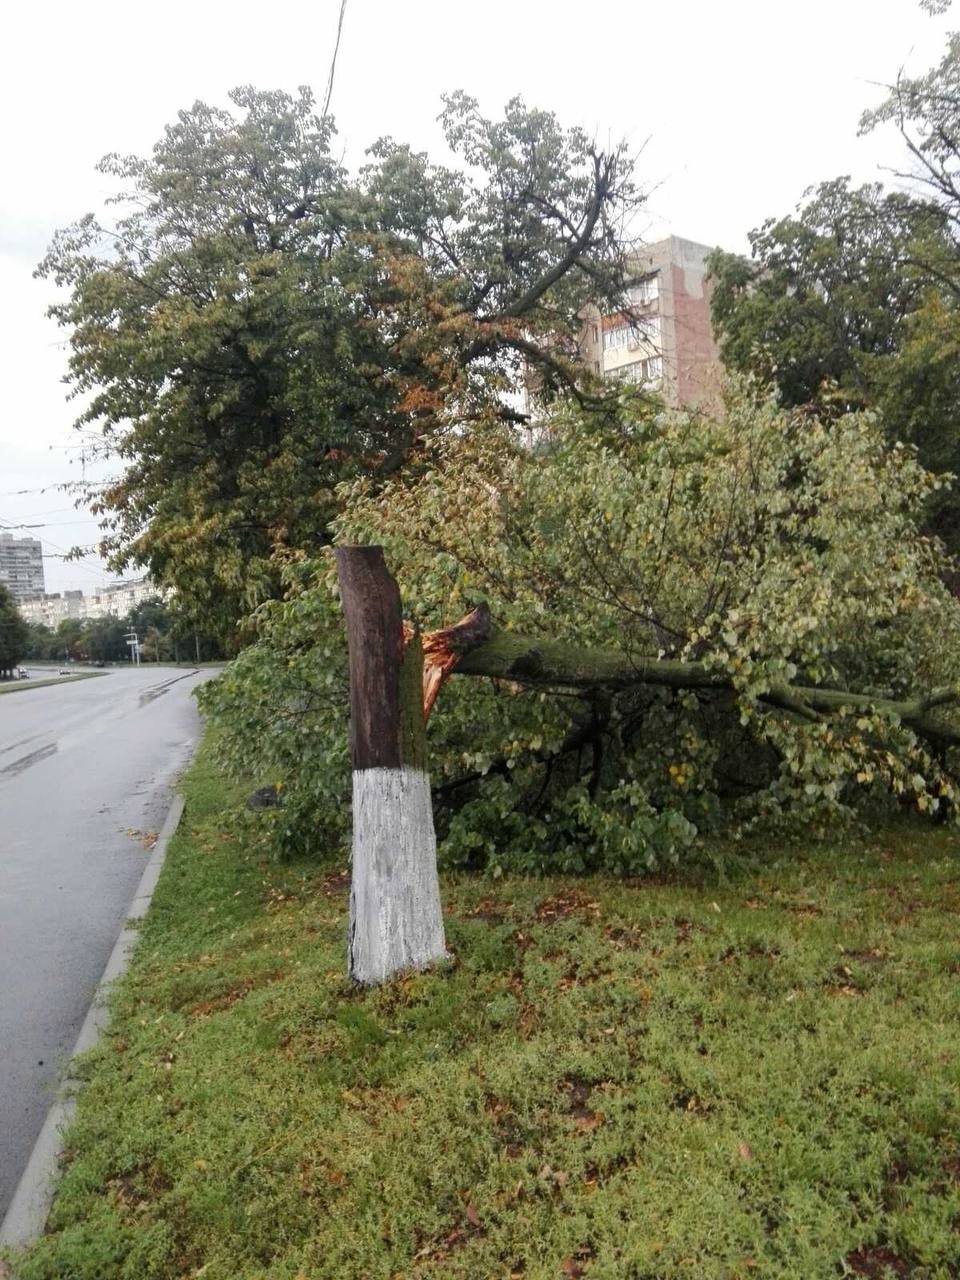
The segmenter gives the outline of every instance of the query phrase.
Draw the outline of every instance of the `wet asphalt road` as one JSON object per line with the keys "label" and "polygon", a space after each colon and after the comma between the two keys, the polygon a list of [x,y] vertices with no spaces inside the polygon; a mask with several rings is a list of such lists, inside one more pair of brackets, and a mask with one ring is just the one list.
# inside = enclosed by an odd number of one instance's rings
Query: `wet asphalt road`
{"label": "wet asphalt road", "polygon": [[149,855],[143,838],[159,829],[169,805],[173,782],[195,748],[201,725],[191,691],[212,672],[148,667],[113,671],[100,678],[0,695],[0,1215],[2,1219],[57,1088],[58,1082]]}

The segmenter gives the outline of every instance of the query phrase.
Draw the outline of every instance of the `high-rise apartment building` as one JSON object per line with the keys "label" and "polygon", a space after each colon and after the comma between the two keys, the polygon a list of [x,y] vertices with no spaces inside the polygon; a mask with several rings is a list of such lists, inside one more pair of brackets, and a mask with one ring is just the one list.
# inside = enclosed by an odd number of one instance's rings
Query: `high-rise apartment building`
{"label": "high-rise apartment building", "polygon": [[720,369],[719,351],[712,334],[706,260],[712,248],[673,235],[646,248],[635,257],[633,282],[629,290],[630,313],[604,315],[596,308],[586,309],[580,343],[581,356],[597,374],[646,385],[659,390],[669,405],[705,406],[715,400],[719,391]]}
{"label": "high-rise apartment building", "polygon": [[44,592],[44,573],[41,542],[37,539],[28,537],[18,538],[9,532],[0,532],[0,582],[8,587],[14,599],[18,601]]}

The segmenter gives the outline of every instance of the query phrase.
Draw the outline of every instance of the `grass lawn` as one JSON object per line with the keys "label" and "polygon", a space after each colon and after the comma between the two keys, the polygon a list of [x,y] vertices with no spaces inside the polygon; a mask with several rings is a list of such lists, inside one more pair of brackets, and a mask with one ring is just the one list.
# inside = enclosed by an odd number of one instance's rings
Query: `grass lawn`
{"label": "grass lawn", "polygon": [[444,888],[452,966],[362,994],[343,979],[348,881],[340,868],[268,863],[231,792],[202,753],[186,783],[187,804],[130,973],[115,994],[113,1026],[91,1057],[48,1235],[21,1263],[21,1280],[327,1280],[511,1277],[522,1280],[889,1276],[960,1276],[960,840],[937,829],[901,829],[877,841],[794,852],[771,847],[717,875],[644,882],[446,878]]}

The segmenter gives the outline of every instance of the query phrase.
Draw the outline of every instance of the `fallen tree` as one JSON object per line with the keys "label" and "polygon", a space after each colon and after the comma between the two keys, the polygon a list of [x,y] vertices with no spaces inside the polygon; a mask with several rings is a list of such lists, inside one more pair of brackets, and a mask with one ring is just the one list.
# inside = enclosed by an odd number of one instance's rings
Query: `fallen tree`
{"label": "fallen tree", "polygon": [[[701,837],[782,833],[804,838],[840,825],[879,824],[904,811],[958,821],[960,602],[945,588],[943,550],[921,533],[917,519],[938,479],[922,470],[909,450],[886,450],[878,423],[868,415],[845,415],[826,424],[750,396],[732,400],[725,419],[660,412],[628,399],[615,430],[591,417],[565,418],[537,451],[522,447],[503,429],[448,437],[437,444],[435,464],[380,491],[361,484],[341,492],[340,546],[381,546],[402,587],[404,613],[422,628],[424,708],[430,712],[431,793],[440,865],[472,871],[640,876],[682,865]],[[323,856],[348,838],[351,780],[346,742],[348,687],[343,618],[331,554],[286,565],[287,597],[257,611],[256,640],[203,696],[229,765],[250,779],[283,781],[284,805],[259,820],[281,854]],[[404,632],[399,607],[392,633],[399,653]]]}
{"label": "fallen tree", "polygon": [[[454,673],[552,689],[625,690],[640,685],[658,685],[674,690],[737,690],[731,677],[700,662],[635,658],[614,649],[586,647],[494,629],[489,607],[482,603],[454,625],[421,636],[417,626],[400,620],[400,592],[377,545],[338,548],[337,559],[350,656],[351,742],[353,765],[353,861],[348,972],[359,982],[372,985],[404,970],[425,968],[446,956],[436,868],[436,847],[424,727],[445,680]],[[958,688],[941,688],[901,701],[853,691],[784,684],[756,692],[757,702],[809,721],[851,710],[878,714],[907,726],[939,748],[960,744],[960,730],[931,712],[960,701]]]}

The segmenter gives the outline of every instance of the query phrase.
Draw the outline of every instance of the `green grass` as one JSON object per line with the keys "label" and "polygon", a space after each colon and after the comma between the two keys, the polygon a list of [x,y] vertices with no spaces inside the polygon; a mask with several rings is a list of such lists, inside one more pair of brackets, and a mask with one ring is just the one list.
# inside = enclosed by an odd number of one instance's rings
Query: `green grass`
{"label": "green grass", "polygon": [[954,1277],[960,1274],[960,858],[957,838],[942,831],[904,829],[876,841],[798,852],[766,848],[725,876],[642,882],[447,878],[444,888],[452,966],[362,994],[343,980],[347,892],[341,869],[267,861],[254,824],[202,754],[186,783],[187,806],[129,974],[115,994],[113,1026],[90,1058],[48,1236],[22,1260],[21,1280],[368,1280],[435,1278],[562,1280],[873,1276]]}
{"label": "green grass", "polygon": [[0,695],[26,691],[46,687],[53,685],[69,683],[101,676],[108,673],[99,671],[73,674],[62,677],[37,680],[31,679],[25,681],[7,682],[0,683]]}

